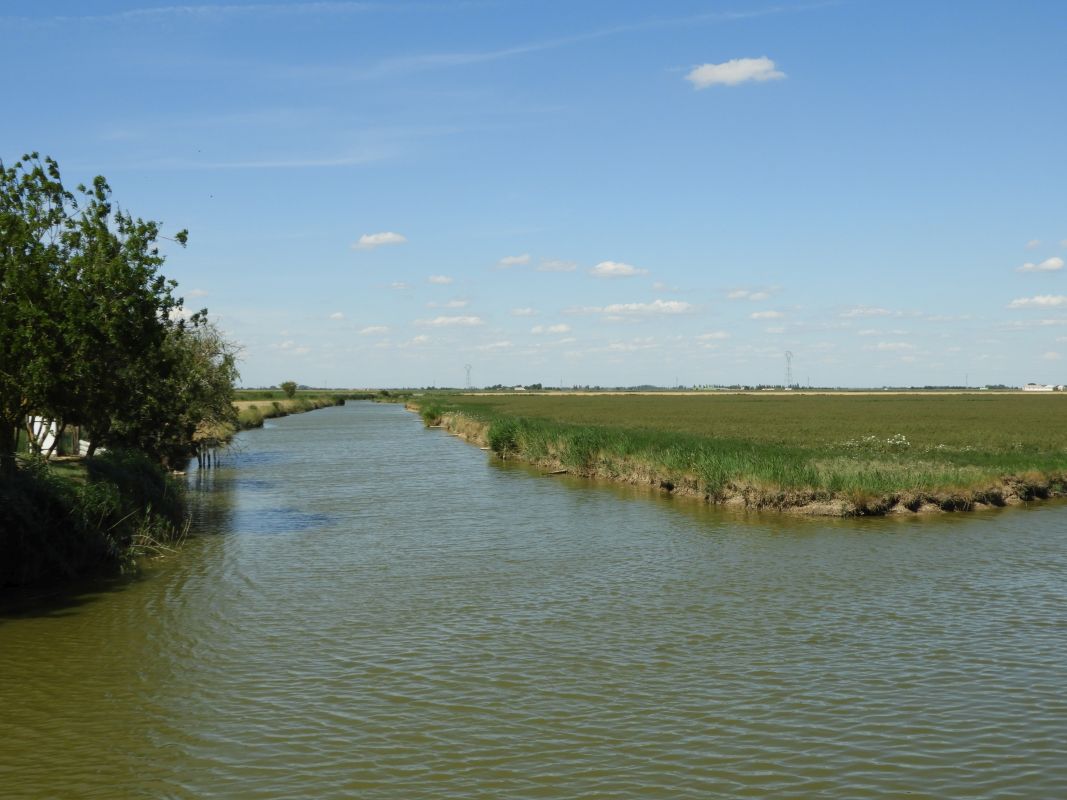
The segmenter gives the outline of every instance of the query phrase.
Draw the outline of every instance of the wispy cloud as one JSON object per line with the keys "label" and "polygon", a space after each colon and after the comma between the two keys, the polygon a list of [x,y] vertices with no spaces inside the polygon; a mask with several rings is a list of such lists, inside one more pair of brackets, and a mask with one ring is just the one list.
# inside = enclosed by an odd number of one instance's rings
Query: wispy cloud
{"label": "wispy cloud", "polygon": [[185,297],[194,299],[199,298],[207,297],[209,295],[208,291],[199,288],[195,288],[185,293]]}
{"label": "wispy cloud", "polygon": [[428,308],[432,308],[455,309],[464,308],[468,305],[468,301],[464,299],[455,299],[449,301],[441,302],[431,301],[426,304]]}
{"label": "wispy cloud", "polygon": [[649,303],[620,303],[603,306],[586,306],[567,309],[565,313],[580,314],[604,314],[614,316],[639,315],[678,314],[690,313],[695,310],[695,306],[687,302],[672,300],[668,301],[657,299]]}
{"label": "wispy cloud", "polygon": [[529,254],[521,254],[523,255],[509,256],[505,256],[498,261],[497,266],[501,268],[509,268],[513,266],[520,266],[528,264],[530,262],[531,258]]}
{"label": "wispy cloud", "polygon": [[1065,261],[1059,257],[1051,257],[1038,263],[1026,262],[1015,270],[1019,272],[1048,272],[1057,271],[1063,269]]}
{"label": "wispy cloud", "polygon": [[785,316],[783,312],[772,310],[753,312],[749,317],[754,320],[779,319]]}
{"label": "wispy cloud", "polygon": [[400,234],[388,231],[371,234],[365,234],[361,235],[358,241],[351,246],[353,250],[373,250],[379,247],[403,244],[407,241],[406,237]]}
{"label": "wispy cloud", "polygon": [[815,3],[805,6],[774,6],[738,12],[711,12],[679,17],[653,18],[631,23],[596,29],[571,35],[528,42],[486,50],[429,53],[387,58],[367,67],[327,70],[338,77],[350,80],[366,80],[384,78],[396,75],[485,63],[582,44],[594,40],[647,30],[721,23],[737,20],[805,10],[826,4]]}
{"label": "wispy cloud", "polygon": [[762,290],[736,289],[727,293],[727,299],[736,300],[762,301],[770,298],[770,291]]}
{"label": "wispy cloud", "polygon": [[421,325],[439,327],[469,327],[478,326],[484,324],[484,320],[477,316],[441,316],[431,319],[416,320],[416,325]]}
{"label": "wispy cloud", "polygon": [[899,352],[910,351],[915,349],[914,345],[906,342],[880,342],[867,348],[868,349],[884,352]]}
{"label": "wispy cloud", "polygon": [[527,317],[534,316],[538,313],[535,309],[527,307],[520,308],[513,308],[511,311],[511,315],[517,317]]}
{"label": "wispy cloud", "polygon": [[389,328],[386,326],[367,326],[359,331],[359,335],[371,335],[384,334],[389,332]]}
{"label": "wispy cloud", "polygon": [[337,311],[330,314],[329,317],[330,320],[343,320],[344,316],[343,312]]}
{"label": "wispy cloud", "polygon": [[762,82],[786,78],[785,73],[777,69],[774,61],[764,56],[757,58],[740,58],[718,63],[707,63],[694,68],[685,76],[698,90],[717,85],[733,86],[747,82]]}
{"label": "wispy cloud", "polygon": [[513,348],[512,342],[508,340],[504,340],[486,344],[479,345],[475,348],[480,351],[489,351]]}
{"label": "wispy cloud", "polygon": [[888,309],[861,305],[847,310],[841,313],[840,316],[846,318],[881,317],[890,316],[894,313]]}
{"label": "wispy cloud", "polygon": [[380,162],[393,156],[395,150],[390,147],[374,147],[355,153],[311,157],[303,155],[256,159],[212,160],[202,160],[168,157],[164,157],[122,162],[121,168],[126,169],[173,171],[193,171],[275,169],[310,169],[358,166]]}
{"label": "wispy cloud", "polygon": [[1059,295],[1039,295],[1034,297],[1024,298],[1018,298],[1011,301],[1007,307],[1011,309],[1033,307],[1039,308],[1058,307],[1067,304],[1067,296]]}
{"label": "wispy cloud", "polygon": [[285,340],[283,342],[271,345],[272,349],[280,351],[285,354],[298,356],[307,354],[312,351],[310,347],[298,345],[294,340]]}
{"label": "wispy cloud", "polygon": [[648,269],[641,269],[627,263],[610,261],[604,261],[599,263],[590,269],[590,274],[599,278],[617,278],[634,277],[640,275],[648,274]]}
{"label": "wispy cloud", "polygon": [[453,283],[453,278],[445,275],[430,275],[427,280],[429,283],[439,285],[447,285]]}
{"label": "wispy cloud", "polygon": [[1031,250],[1035,249],[1041,245],[1041,241],[1037,239],[1031,239],[1024,245],[1025,249]]}
{"label": "wispy cloud", "polygon": [[0,17],[1,20],[41,24],[142,21],[185,19],[198,22],[214,20],[219,21],[240,16],[287,15],[315,15],[349,13],[361,13],[388,8],[388,4],[365,2],[289,2],[281,3],[219,4],[185,4],[135,8],[103,14],[71,15],[53,15],[38,17]]}
{"label": "wispy cloud", "polygon": [[542,333],[557,334],[566,333],[571,331],[571,326],[562,323],[548,326],[537,325],[531,328],[531,333],[536,334],[544,334]]}

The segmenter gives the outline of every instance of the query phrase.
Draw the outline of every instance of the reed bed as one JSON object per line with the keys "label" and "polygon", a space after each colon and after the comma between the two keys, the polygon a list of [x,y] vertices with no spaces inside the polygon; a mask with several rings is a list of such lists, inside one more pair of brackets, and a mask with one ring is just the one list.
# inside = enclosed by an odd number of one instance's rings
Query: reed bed
{"label": "reed bed", "polygon": [[842,396],[779,395],[645,396],[484,396],[425,397],[419,404],[426,424],[442,423],[507,458],[519,459],[556,471],[657,486],[719,503],[827,514],[879,514],[891,512],[971,509],[1064,494],[1067,483],[1067,396],[976,395]]}

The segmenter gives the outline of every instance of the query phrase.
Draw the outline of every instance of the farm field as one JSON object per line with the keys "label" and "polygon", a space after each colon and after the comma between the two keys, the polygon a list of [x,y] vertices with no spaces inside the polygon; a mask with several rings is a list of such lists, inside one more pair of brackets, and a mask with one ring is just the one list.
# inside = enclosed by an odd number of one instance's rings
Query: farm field
{"label": "farm field", "polygon": [[804,508],[821,513],[884,513],[890,510],[957,510],[1062,494],[1067,476],[1067,394],[774,394],[692,395],[456,395],[423,400],[421,407],[439,411],[443,420],[455,428],[461,420],[483,428],[482,439],[499,454],[583,474],[639,483],[654,482],[704,496],[709,500],[757,507]]}

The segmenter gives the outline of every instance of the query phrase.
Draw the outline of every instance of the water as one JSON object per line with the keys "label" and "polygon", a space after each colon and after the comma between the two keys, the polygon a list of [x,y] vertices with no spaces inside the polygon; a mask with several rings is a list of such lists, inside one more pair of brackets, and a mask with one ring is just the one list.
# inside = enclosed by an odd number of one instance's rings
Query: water
{"label": "water", "polygon": [[591,485],[499,463],[395,407],[360,403],[287,418],[240,436],[240,451],[221,469],[189,477],[197,504],[197,537],[142,576],[0,614],[0,796],[7,798],[558,798],[809,797],[1052,798],[1067,796],[1067,507],[1059,505],[939,518],[834,521],[734,514],[633,490]]}

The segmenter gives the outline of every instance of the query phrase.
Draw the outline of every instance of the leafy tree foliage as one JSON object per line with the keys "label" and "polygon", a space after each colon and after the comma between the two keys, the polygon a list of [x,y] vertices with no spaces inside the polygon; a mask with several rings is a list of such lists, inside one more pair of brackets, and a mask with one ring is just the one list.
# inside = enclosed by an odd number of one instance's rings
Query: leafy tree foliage
{"label": "leafy tree foliage", "polygon": [[293,398],[295,395],[298,387],[296,381],[285,381],[280,384],[280,387],[285,394],[287,398]]}
{"label": "leafy tree foliage", "polygon": [[[80,424],[90,432],[91,447],[138,449],[165,464],[192,452],[194,431],[202,421],[228,418],[236,374],[236,351],[206,319],[206,310],[185,316],[175,283],[159,273],[165,259],[158,246],[160,223],[139,218],[112,205],[110,188],[102,176],[72,193],[63,188],[57,162],[31,153],[9,168],[0,163],[0,474],[12,474],[17,431],[30,413],[64,424]],[[184,247],[188,233],[181,230],[173,239]]]}

